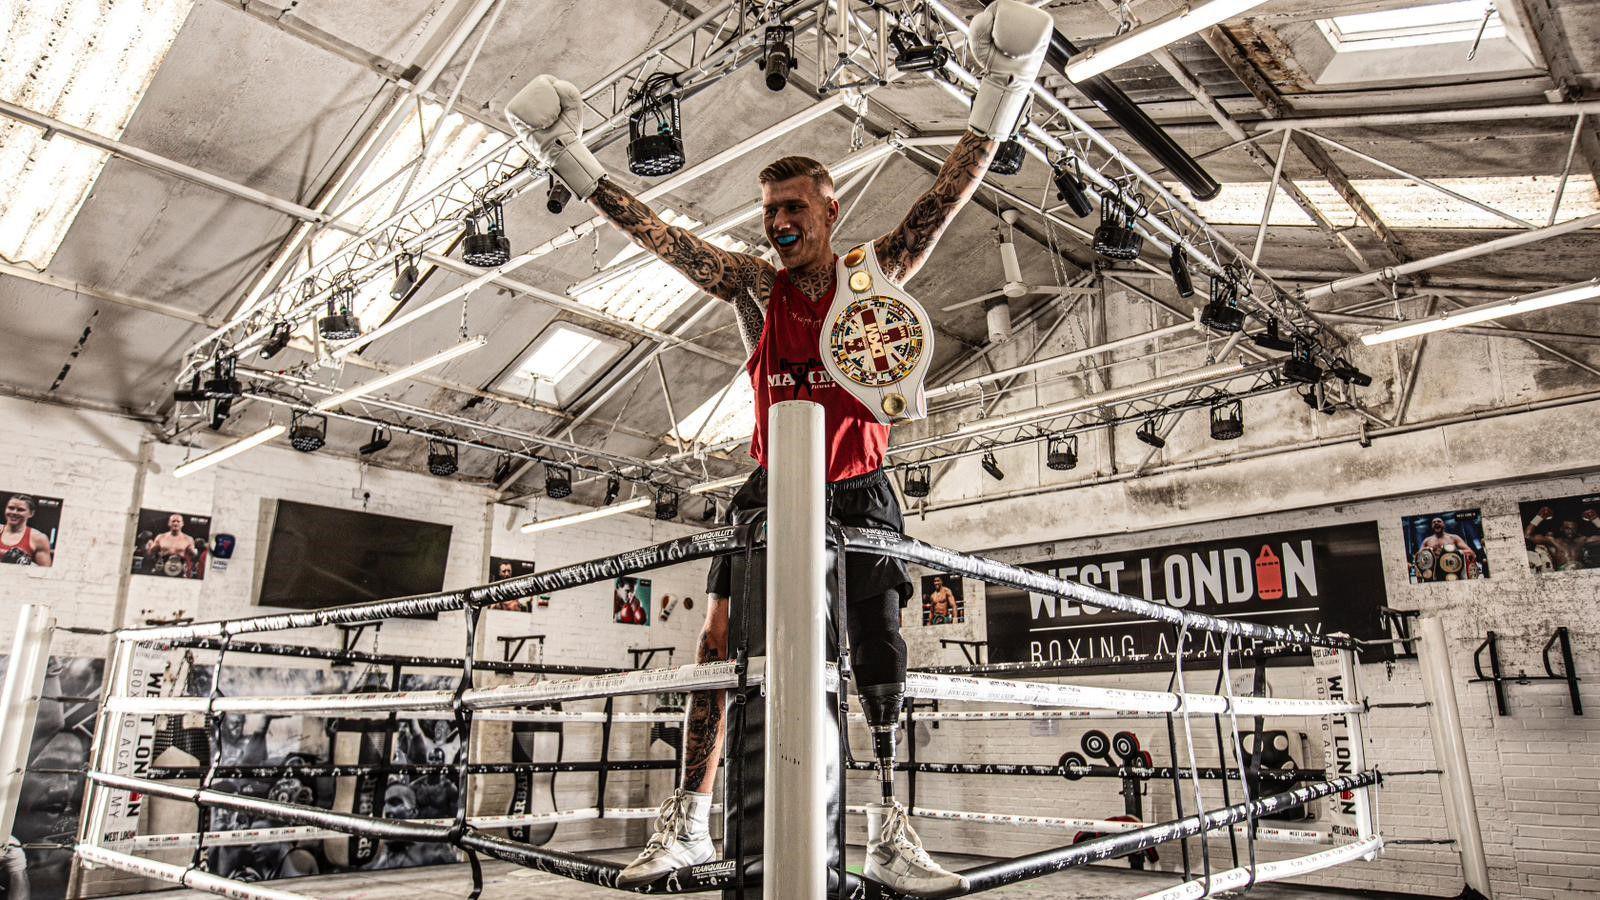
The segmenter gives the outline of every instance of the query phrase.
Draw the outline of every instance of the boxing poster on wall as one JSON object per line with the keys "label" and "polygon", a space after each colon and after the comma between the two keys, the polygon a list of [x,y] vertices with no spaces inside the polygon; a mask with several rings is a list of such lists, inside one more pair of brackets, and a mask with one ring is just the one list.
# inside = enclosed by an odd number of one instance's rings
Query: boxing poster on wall
{"label": "boxing poster on wall", "polygon": [[1414,584],[1463,580],[1489,577],[1489,567],[1483,539],[1481,511],[1474,509],[1402,517],[1402,523],[1410,582]]}
{"label": "boxing poster on wall", "polygon": [[1538,573],[1600,568],[1600,495],[1591,494],[1530,501],[1520,504],[1520,513],[1530,570]]}
{"label": "boxing poster on wall", "polygon": [[625,576],[617,578],[614,584],[613,601],[613,617],[615,622],[626,624],[649,626],[650,620],[651,580]]}
{"label": "boxing poster on wall", "polygon": [[[537,572],[535,561],[491,556],[489,577],[489,581],[500,581]],[[530,610],[531,597],[521,597],[503,601],[489,608],[518,611],[526,611]]]}
{"label": "boxing poster on wall", "polygon": [[[1189,611],[1328,633],[1342,632],[1366,639],[1385,636],[1379,612],[1386,598],[1376,522],[1366,522],[1135,550],[1082,558],[1049,560],[1025,565],[1063,579]],[[1177,641],[1173,626],[1052,596],[990,584],[986,590],[987,637],[991,662],[1063,662],[1083,666],[1085,672],[1165,667],[1171,664]],[[1209,632],[1191,632],[1188,658],[1215,659],[1223,650],[1223,637]],[[1306,660],[1308,648],[1247,642],[1240,648],[1246,655]],[[1369,659],[1388,659],[1387,652],[1374,647]]]}
{"label": "boxing poster on wall", "polygon": [[965,601],[961,576],[946,574],[925,575],[921,578],[922,622],[924,626],[961,623],[965,621]]}
{"label": "boxing poster on wall", "polygon": [[[20,873],[22,891],[15,895],[36,900],[59,900],[65,896],[83,796],[83,769],[87,764],[96,721],[97,701],[105,665],[99,658],[51,657],[48,662],[27,763],[28,771],[21,786],[11,844],[2,833],[0,879],[9,873],[14,891]],[[12,868],[13,858],[25,861],[20,872]],[[4,669],[6,656],[0,653],[0,670]]]}
{"label": "boxing poster on wall", "polygon": [[141,508],[138,517],[137,535],[132,549],[131,572],[138,575],[199,579],[205,578],[211,528],[211,518],[168,511]]}
{"label": "boxing poster on wall", "polygon": [[53,565],[63,503],[61,499],[40,496],[22,492],[0,492],[3,497],[4,525],[0,532],[0,563],[48,567]]}

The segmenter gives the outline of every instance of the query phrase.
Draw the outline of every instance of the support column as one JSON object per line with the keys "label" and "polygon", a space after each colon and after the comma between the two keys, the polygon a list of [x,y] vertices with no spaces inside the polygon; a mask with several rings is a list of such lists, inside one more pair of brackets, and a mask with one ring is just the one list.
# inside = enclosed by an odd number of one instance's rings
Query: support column
{"label": "support column", "polygon": [[1429,703],[1430,728],[1436,761],[1440,769],[1441,790],[1449,824],[1460,855],[1467,888],[1483,898],[1493,898],[1492,894],[1453,677],[1442,620],[1435,616],[1421,618],[1418,652],[1426,697]]}
{"label": "support column", "polygon": [[764,859],[764,896],[821,900],[827,891],[828,824],[827,761],[838,753],[829,743],[825,672],[828,606],[826,586],[824,413],[821,406],[807,401],[786,401],[771,407],[768,433],[772,435],[768,535],[770,577],[767,582],[766,653],[766,689],[771,710],[766,720],[764,847],[777,849]]}
{"label": "support column", "polygon": [[55,620],[46,606],[26,603],[20,607],[16,629],[0,695],[0,841],[12,833],[36,720],[36,715],[49,658],[49,647]]}

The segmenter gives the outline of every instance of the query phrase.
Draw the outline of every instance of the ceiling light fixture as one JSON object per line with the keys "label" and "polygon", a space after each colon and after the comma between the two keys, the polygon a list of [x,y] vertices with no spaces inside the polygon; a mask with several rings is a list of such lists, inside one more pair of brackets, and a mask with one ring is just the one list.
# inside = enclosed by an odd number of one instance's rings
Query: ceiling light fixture
{"label": "ceiling light fixture", "polygon": [[570,190],[552,174],[550,177],[546,195],[546,207],[548,212],[554,215],[562,213],[566,205],[571,199],[572,195]]}
{"label": "ceiling light fixture", "polygon": [[325,341],[348,341],[360,336],[361,330],[359,320],[353,313],[355,294],[355,284],[347,273],[336,280],[326,304],[326,314],[318,320],[318,332]]}
{"label": "ceiling light fixture", "polygon": [[1161,449],[1166,445],[1166,441],[1158,432],[1158,419],[1153,416],[1144,421],[1138,428],[1135,435],[1138,440],[1156,449]]}
{"label": "ceiling light fixture", "polygon": [[327,417],[309,412],[295,411],[292,415],[290,430],[290,443],[295,450],[305,453],[311,453],[323,447],[326,443]]}
{"label": "ceiling light fixture", "polygon": [[1315,359],[1310,342],[1296,337],[1290,357],[1284,361],[1283,374],[1290,381],[1305,384],[1317,384],[1322,378],[1324,373]]}
{"label": "ceiling light fixture", "polygon": [[619,476],[615,474],[612,474],[607,477],[606,487],[603,506],[609,506],[615,502],[620,493],[621,484]]}
{"label": "ceiling light fixture", "polygon": [[909,466],[905,471],[903,491],[906,496],[912,498],[923,498],[928,497],[931,489],[931,467],[927,465]]}
{"label": "ceiling light fixture", "polygon": [[443,440],[432,438],[428,438],[428,445],[427,468],[430,473],[439,477],[448,477],[455,474],[459,470],[458,457],[458,448],[453,444]]}
{"label": "ceiling light fixture", "polygon": [[1259,348],[1282,352],[1291,352],[1294,348],[1293,341],[1282,336],[1280,332],[1278,319],[1268,319],[1265,331],[1251,335],[1251,339]]}
{"label": "ceiling light fixture", "polygon": [[1078,463],[1077,439],[1075,435],[1052,435],[1047,438],[1046,453],[1046,468],[1057,471],[1065,471],[1074,469]]}
{"label": "ceiling light fixture", "polygon": [[559,499],[572,495],[572,471],[570,467],[549,463],[545,463],[545,494],[552,499]]}
{"label": "ceiling light fixture", "polygon": [[1101,208],[1101,223],[1094,233],[1092,243],[1094,251],[1107,258],[1122,261],[1130,261],[1138,258],[1142,248],[1143,238],[1135,228],[1135,221],[1143,215],[1145,208],[1138,198],[1125,199],[1119,194],[1103,196]]}
{"label": "ceiling light fixture", "polygon": [[419,271],[412,256],[407,253],[403,253],[395,258],[395,277],[391,285],[389,293],[390,298],[397,302],[403,302],[415,288],[419,280]]}
{"label": "ceiling light fixture", "polygon": [[1001,143],[997,149],[989,168],[990,173],[1003,176],[1015,175],[1021,171],[1026,153],[1023,145],[1017,138],[1013,137]]}
{"label": "ceiling light fixture", "polygon": [[1000,467],[992,451],[985,451],[981,459],[981,465],[984,471],[993,478],[998,481],[1003,481],[1005,476],[1003,471]]}
{"label": "ceiling light fixture", "polygon": [[647,495],[633,498],[623,502],[554,518],[526,523],[521,528],[522,533],[533,533],[587,522],[611,516],[645,509],[655,501]]}
{"label": "ceiling light fixture", "polygon": [[360,456],[369,456],[387,448],[392,442],[390,430],[385,426],[374,426],[370,441],[357,449]]}
{"label": "ceiling light fixture", "polygon": [[504,210],[500,201],[485,201],[475,214],[466,219],[466,232],[462,242],[464,262],[480,268],[496,268],[510,261],[510,242],[506,235]]}
{"label": "ceiling light fixture", "polygon": [[258,352],[261,359],[270,359],[284,349],[288,344],[292,336],[293,326],[287,321],[281,320],[276,322],[270,327],[269,332]]}
{"label": "ceiling light fixture", "polygon": [[677,517],[679,510],[679,494],[670,488],[663,486],[656,492],[654,514],[656,519],[666,521]]}
{"label": "ceiling light fixture", "polygon": [[313,408],[319,411],[333,410],[347,402],[377,391],[483,347],[487,337],[480,335],[469,339],[435,355],[318,401]]}
{"label": "ceiling light fixture", "polygon": [[938,45],[930,43],[916,33],[903,27],[894,26],[889,33],[888,41],[896,50],[894,65],[899,71],[909,73],[929,72],[943,69],[950,59],[950,50]]}
{"label": "ceiling light fixture", "polygon": [[1162,48],[1184,37],[1195,34],[1261,5],[1266,0],[1212,0],[1206,3],[1183,6],[1176,11],[1155,21],[1111,38],[1094,48],[1074,55],[1066,66],[1065,73],[1069,80],[1079,83],[1104,73],[1117,66]]}
{"label": "ceiling light fixture", "polygon": [[1226,267],[1222,274],[1214,274],[1211,278],[1211,298],[1203,308],[1200,320],[1204,326],[1219,334],[1231,334],[1240,331],[1244,323],[1244,314],[1237,304],[1238,290],[1231,267]]}
{"label": "ceiling light fixture", "polygon": [[1052,179],[1056,188],[1057,198],[1064,202],[1076,217],[1083,218],[1089,216],[1093,210],[1093,203],[1078,172],[1078,162],[1076,157],[1058,159],[1052,171]]}
{"label": "ceiling light fixture", "polygon": [[1181,243],[1174,243],[1169,256],[1169,269],[1179,297],[1184,298],[1192,297],[1195,291],[1186,256]]}
{"label": "ceiling light fixture", "polygon": [[1234,440],[1244,435],[1244,425],[1242,415],[1242,402],[1237,398],[1220,397],[1210,406],[1210,435],[1215,440]]}
{"label": "ceiling light fixture", "polygon": [[676,84],[676,75],[659,72],[647,78],[629,100],[639,103],[639,108],[629,115],[629,140],[627,151],[630,172],[647,177],[660,177],[676,171],[684,165],[685,159],[679,98],[672,92]]}
{"label": "ceiling light fixture", "polygon": [[768,89],[774,92],[782,91],[787,85],[790,73],[798,64],[792,49],[793,26],[776,24],[767,26],[763,35],[763,47],[761,56],[758,61],[758,67],[765,72],[765,82]]}
{"label": "ceiling light fixture", "polygon": [[202,456],[186,462],[176,467],[173,472],[174,478],[182,478],[208,467],[212,466],[269,441],[285,433],[286,429],[285,425],[271,425],[253,434],[221,447]]}
{"label": "ceiling light fixture", "polygon": [[1447,330],[1556,306],[1600,297],[1600,276],[1586,281],[1445,312],[1421,319],[1397,323],[1361,337],[1363,343],[1370,346]]}

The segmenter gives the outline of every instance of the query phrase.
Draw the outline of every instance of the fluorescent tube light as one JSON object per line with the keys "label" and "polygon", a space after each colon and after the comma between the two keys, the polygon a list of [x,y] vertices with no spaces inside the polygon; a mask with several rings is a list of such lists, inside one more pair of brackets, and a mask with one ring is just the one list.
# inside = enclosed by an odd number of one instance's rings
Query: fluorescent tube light
{"label": "fluorescent tube light", "polygon": [[325,398],[315,404],[314,409],[318,411],[332,410],[349,401],[382,389],[398,382],[406,380],[417,374],[483,347],[486,343],[486,336],[478,335],[439,353],[365,383],[357,385],[337,394]]}
{"label": "fluorescent tube light", "polygon": [[742,485],[749,477],[749,473],[744,473],[698,484],[687,489],[687,494],[698,495]]}
{"label": "fluorescent tube light", "polygon": [[521,526],[522,533],[533,533],[582,523],[647,508],[653,505],[655,501],[652,496],[644,495],[626,501],[581,512],[549,519],[530,522]]}
{"label": "fluorescent tube light", "polygon": [[173,474],[174,478],[182,478],[195,472],[219,463],[284,434],[287,429],[283,424],[269,426],[257,432],[202,456],[184,463],[175,468]]}
{"label": "fluorescent tube light", "polygon": [[1361,337],[1362,342],[1369,346],[1423,335],[1556,306],[1600,297],[1600,277],[1586,281],[1533,293],[1449,311],[1421,319],[1397,323]]}
{"label": "fluorescent tube light", "polygon": [[1153,22],[1114,37],[1087,51],[1076,55],[1069,60],[1065,73],[1069,80],[1079,83],[1190,35],[1239,15],[1262,4],[1266,0],[1213,0],[1207,3],[1180,9]]}

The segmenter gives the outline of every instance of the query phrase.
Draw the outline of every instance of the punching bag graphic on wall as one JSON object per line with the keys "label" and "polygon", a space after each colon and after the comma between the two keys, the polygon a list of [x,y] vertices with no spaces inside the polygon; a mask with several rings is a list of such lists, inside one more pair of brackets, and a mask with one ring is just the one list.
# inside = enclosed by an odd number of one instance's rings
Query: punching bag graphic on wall
{"label": "punching bag graphic on wall", "polygon": [[1284,593],[1282,567],[1280,559],[1273,551],[1270,545],[1263,545],[1255,561],[1255,573],[1258,595],[1263,600],[1274,600],[1282,598]]}

